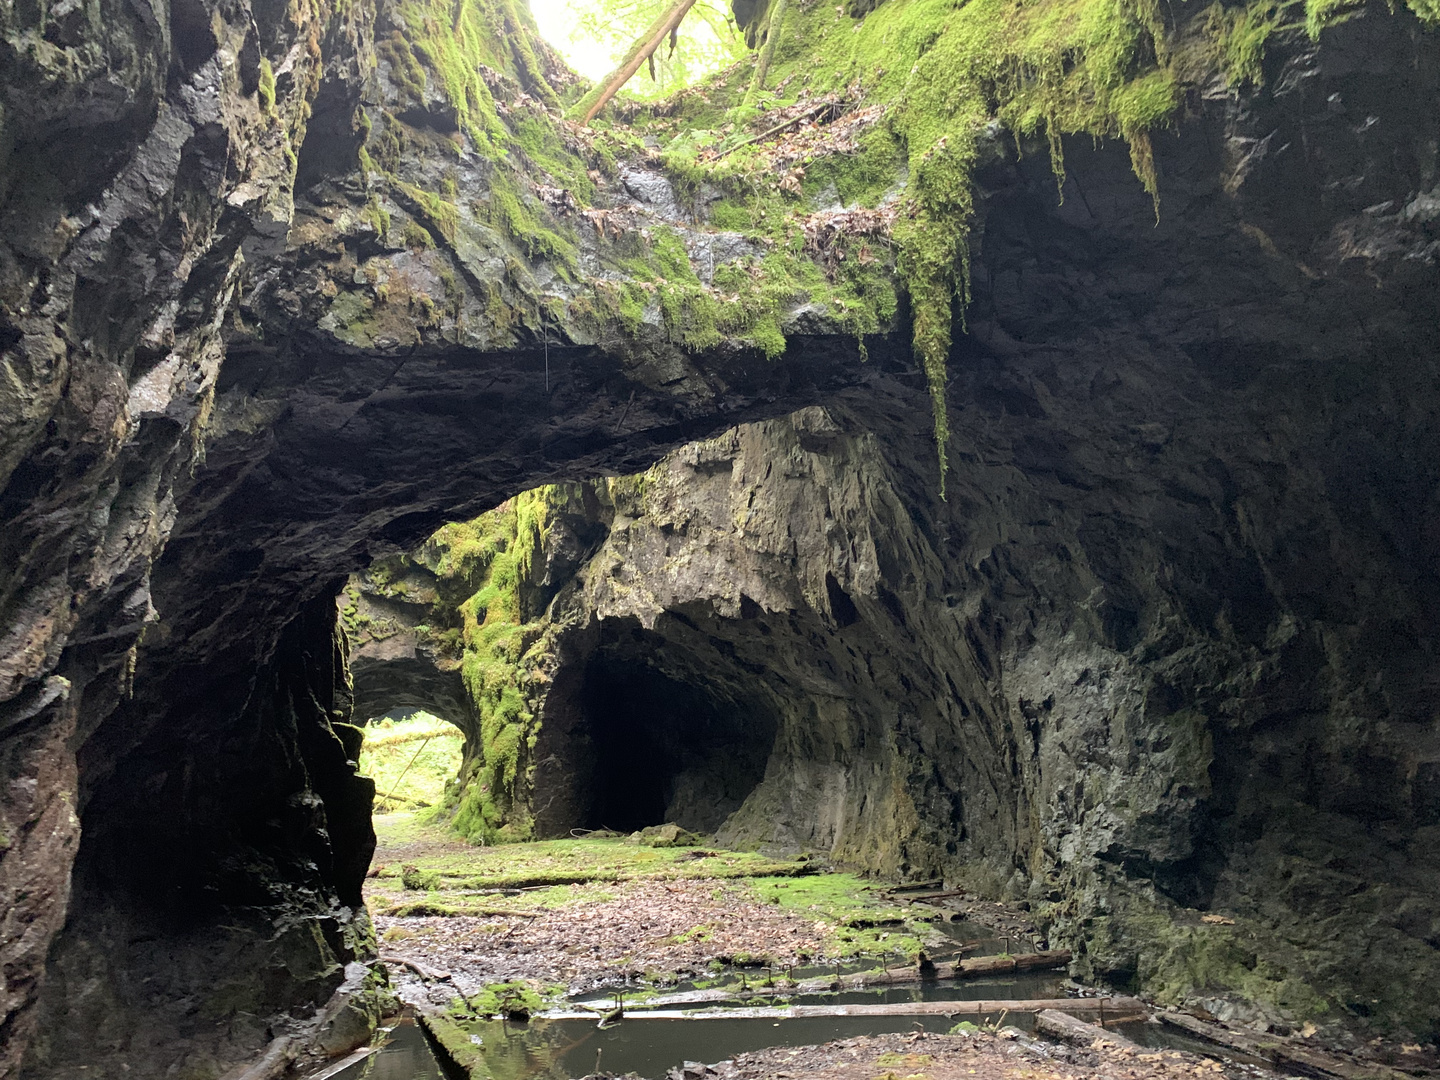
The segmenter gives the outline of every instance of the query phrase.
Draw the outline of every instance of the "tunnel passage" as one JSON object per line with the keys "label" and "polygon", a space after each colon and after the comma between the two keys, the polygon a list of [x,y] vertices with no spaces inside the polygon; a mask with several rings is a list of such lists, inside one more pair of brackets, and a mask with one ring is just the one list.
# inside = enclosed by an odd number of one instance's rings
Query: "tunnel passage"
{"label": "tunnel passage", "polygon": [[695,832],[713,833],[735,812],[763,778],[778,728],[777,707],[755,683],[754,674],[728,660],[723,649],[703,657],[627,619],[602,622],[600,643],[585,666],[580,696],[575,780],[589,795],[584,825],[627,832],[671,821]]}
{"label": "tunnel passage", "polygon": [[358,761],[360,774],[373,780],[376,786],[374,814],[419,810],[441,803],[451,791],[457,790],[465,764],[466,736],[462,729],[447,717],[402,705],[373,718],[361,727],[364,736]]}

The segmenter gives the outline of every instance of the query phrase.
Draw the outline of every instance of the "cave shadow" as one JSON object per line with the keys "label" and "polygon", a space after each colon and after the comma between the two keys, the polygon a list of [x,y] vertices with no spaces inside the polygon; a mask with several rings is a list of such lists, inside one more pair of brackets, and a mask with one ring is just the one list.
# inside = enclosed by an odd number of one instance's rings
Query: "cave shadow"
{"label": "cave shadow", "polygon": [[762,781],[779,726],[775,710],[755,689],[752,675],[716,663],[720,656],[700,657],[660,635],[632,624],[606,622],[600,645],[587,660],[579,700],[581,718],[576,743],[579,788],[588,791],[588,805],[582,809],[584,827],[627,832],[671,822],[698,833],[714,833]]}

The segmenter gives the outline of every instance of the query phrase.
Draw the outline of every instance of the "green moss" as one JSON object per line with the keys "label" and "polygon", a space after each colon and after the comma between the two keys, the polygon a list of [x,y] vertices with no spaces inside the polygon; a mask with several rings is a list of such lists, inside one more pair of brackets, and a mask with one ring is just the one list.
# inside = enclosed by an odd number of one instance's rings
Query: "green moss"
{"label": "green moss", "polygon": [[[973,213],[973,174],[995,120],[1021,138],[1046,137],[1058,179],[1063,173],[1062,135],[1079,133],[1127,140],[1138,179],[1155,199],[1160,191],[1148,134],[1169,122],[1179,105],[1178,81],[1156,0],[973,0],[959,7],[948,0],[889,0],[857,23],[826,6],[798,7],[789,18],[770,77],[778,91],[761,96],[761,104],[785,105],[823,93],[863,91],[863,104],[884,106],[884,120],[858,132],[856,146],[828,153],[822,143],[800,163],[804,199],[873,207],[905,181],[892,262],[910,296],[915,347],[930,384],[943,480],[948,429],[943,393],[953,325],[968,299],[969,249]],[[715,158],[701,153],[727,121],[739,126],[730,142],[746,137],[750,114],[740,107],[745,73],[731,71],[697,92],[649,112],[651,131],[673,133],[663,161],[681,193],[709,182],[727,191],[711,212],[716,227],[762,235],[786,252],[783,266],[767,258],[761,290],[732,279],[716,287],[735,295],[744,319],[715,318],[722,333],[741,325],[772,354],[784,347],[776,311],[769,305],[785,285],[796,286],[791,299],[828,307],[864,334],[894,316],[893,292],[876,282],[892,264],[887,251],[861,262],[885,264],[879,273],[854,275],[833,253],[819,283],[799,263],[814,263],[814,253],[793,250],[797,209],[776,183],[773,161],[751,145]],[[751,132],[768,122],[757,113]]]}
{"label": "green moss", "polygon": [[536,47],[541,40],[527,3],[518,3],[514,0],[497,0],[503,17],[503,40],[508,44],[516,73],[527,92],[552,109],[559,109],[562,105],[546,77],[543,66],[538,57]]}
{"label": "green moss", "polygon": [[796,878],[756,878],[749,884],[757,898],[823,921],[831,927],[825,952],[835,956],[876,956],[891,953],[917,954],[921,949],[919,928],[910,924],[911,911],[879,895],[876,884],[847,873],[828,873]]}
{"label": "green moss", "polygon": [[567,271],[573,272],[577,261],[577,251],[574,243],[543,223],[536,209],[532,208],[533,197],[522,196],[518,185],[507,173],[496,171],[488,200],[474,204],[476,216],[492,224],[524,251],[529,258],[543,258],[558,264]]}
{"label": "green moss", "polygon": [[1103,959],[1120,956],[1116,969],[1133,971],[1132,986],[1143,989],[1162,1004],[1175,1004],[1219,993],[1239,993],[1252,1000],[1271,1003],[1295,1019],[1319,1019],[1333,1012],[1332,1005],[1299,974],[1290,972],[1265,956],[1270,950],[1248,925],[1185,923],[1166,910],[1143,910],[1137,903],[1095,919],[1091,926],[1089,950]]}
{"label": "green moss", "polygon": [[1205,13],[1203,26],[1207,36],[1213,44],[1212,61],[1223,73],[1228,83],[1235,86],[1257,86],[1263,84],[1263,61],[1268,38],[1283,25],[1288,12],[1296,7],[1297,0],[1258,0],[1245,7],[1227,10],[1221,3],[1214,3]]}
{"label": "green moss", "polygon": [[387,240],[391,224],[391,216],[373,194],[368,198],[364,213],[365,218],[372,226],[382,240]]}
{"label": "green moss", "polygon": [[425,228],[415,221],[407,221],[402,232],[402,241],[406,247],[418,251],[428,250],[434,248],[434,241],[431,235]]}
{"label": "green moss", "polygon": [[564,499],[569,488],[551,487],[524,493],[474,521],[445,526],[428,542],[442,577],[462,580],[474,591],[455,607],[460,619],[461,676],[480,721],[480,743],[456,805],[452,824],[464,836],[485,842],[524,840],[530,833],[527,798],[536,709],[531,699],[544,685],[536,670],[548,653],[542,640],[551,630],[538,620],[538,595],[532,579],[536,554],[543,546],[551,505]]}
{"label": "green moss", "polygon": [[863,134],[856,154],[823,157],[806,168],[805,190],[811,197],[832,189],[844,206],[874,206],[897,185],[897,178],[904,160],[902,144],[888,127],[877,126]]}
{"label": "green moss", "polygon": [[711,209],[711,223],[719,230],[749,231],[753,225],[752,216],[748,208],[733,200],[728,199],[717,202]]}
{"label": "green moss", "polygon": [[369,158],[374,170],[392,175],[398,169],[408,141],[408,136],[403,125],[387,112],[382,114],[380,129],[378,133],[371,129],[369,139],[362,151]]}
{"label": "green moss", "polygon": [[459,212],[453,202],[438,194],[427,192],[411,184],[401,182],[398,186],[399,190],[410,199],[414,206],[427,220],[431,229],[452,246],[455,242],[459,221]]}
{"label": "green moss", "polygon": [[521,114],[513,127],[514,146],[532,168],[526,170],[532,175],[542,172],[572,194],[580,205],[588,205],[593,199],[595,188],[582,159],[576,156],[563,142],[555,125],[548,117],[532,114]]}
{"label": "green moss", "polygon": [[433,83],[454,110],[458,124],[481,152],[501,153],[507,139],[492,96],[480,73],[481,64],[503,69],[494,27],[488,24],[481,4],[475,0],[408,0],[399,4],[397,10],[407,29],[407,33],[394,32],[378,46],[381,57],[390,63],[392,80],[416,105],[422,102],[425,89]]}
{"label": "green moss", "polygon": [[431,891],[437,888],[439,884],[439,876],[431,871],[422,871],[416,867],[407,865],[402,870],[402,883],[405,889],[413,891]]}
{"label": "green moss", "polygon": [[489,984],[476,994],[469,995],[466,1003],[467,1011],[476,1015],[505,1015],[520,1010],[528,1014],[536,1012],[545,1007],[545,1000],[529,984],[516,980],[508,982]]}
{"label": "green moss", "polygon": [[[680,847],[649,847],[620,838],[588,838],[515,843],[499,847],[467,847],[460,854],[434,842],[434,823],[427,824],[413,815],[396,814],[377,819],[376,828],[388,844],[419,841],[425,850],[407,857],[420,873],[437,875],[436,896],[455,906],[468,899],[452,895],[461,891],[525,888],[536,891],[504,899],[503,906],[553,907],[613,898],[614,889],[593,887],[638,880],[682,880],[758,878],[768,882],[803,879],[814,869],[806,859],[775,859],[751,852],[709,851]],[[381,876],[388,885],[404,872],[388,867]]]}
{"label": "green moss", "polygon": [[258,97],[261,108],[267,115],[274,116],[276,101],[276,84],[274,70],[268,58],[262,57],[259,63]]}
{"label": "green moss", "polygon": [[487,1076],[485,1056],[480,1045],[473,1042],[468,1031],[455,1020],[443,1014],[421,1014],[420,1021],[455,1065],[469,1076]]}

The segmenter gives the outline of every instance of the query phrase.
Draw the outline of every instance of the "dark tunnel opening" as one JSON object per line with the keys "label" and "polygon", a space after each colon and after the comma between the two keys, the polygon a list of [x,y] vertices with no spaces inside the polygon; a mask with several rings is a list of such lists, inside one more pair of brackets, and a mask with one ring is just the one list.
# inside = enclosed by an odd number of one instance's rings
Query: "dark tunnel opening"
{"label": "dark tunnel opening", "polygon": [[697,833],[714,833],[763,779],[778,727],[774,711],[758,694],[743,691],[744,680],[754,678],[743,671],[705,671],[708,666],[654,633],[634,629],[603,645],[588,661],[581,696],[584,730],[594,755],[585,826],[627,832],[672,822]]}

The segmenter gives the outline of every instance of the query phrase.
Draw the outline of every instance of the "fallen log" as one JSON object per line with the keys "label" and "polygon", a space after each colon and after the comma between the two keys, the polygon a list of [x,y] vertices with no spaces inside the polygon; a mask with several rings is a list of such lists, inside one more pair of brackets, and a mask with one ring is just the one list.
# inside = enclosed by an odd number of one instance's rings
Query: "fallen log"
{"label": "fallen log", "polygon": [[[1073,954],[1068,950],[1045,950],[1032,953],[1006,954],[964,959],[953,965],[937,964],[937,978],[949,978],[960,979],[995,974],[1032,970],[1039,970],[1063,967],[1070,963]],[[947,968],[951,969],[947,975]]]}
{"label": "fallen log", "polygon": [[1284,1036],[1243,1033],[1219,1023],[1208,1022],[1182,1012],[1159,1012],[1158,1017],[1164,1023],[1218,1045],[1312,1075],[1336,1077],[1346,1080],[1405,1080],[1408,1074],[1377,1063],[1360,1062],[1308,1047]]}
{"label": "fallen log", "polygon": [[452,975],[447,971],[431,969],[412,959],[391,955],[380,955],[379,960],[384,963],[401,965],[409,968],[422,978],[428,981],[449,981]]}
{"label": "fallen log", "polygon": [[927,892],[943,888],[943,882],[938,880],[926,882],[921,882],[899,885],[882,890],[883,893],[892,895],[906,893]]}
{"label": "fallen log", "polygon": [[978,957],[951,963],[935,963],[933,971],[922,971],[917,968],[893,969],[803,980],[793,988],[793,993],[817,993],[842,989],[862,989],[880,986],[894,986],[936,981],[956,980],[1024,971],[1060,968],[1070,964],[1073,955],[1067,950],[1048,950],[1034,953]]}
{"label": "fallen log", "polygon": [[[778,998],[880,987],[918,986],[944,980],[955,980],[995,974],[1063,967],[1069,963],[1072,954],[1066,950],[1052,950],[1044,952],[1011,956],[982,957],[956,964],[937,964],[932,972],[923,972],[917,968],[885,969],[803,980],[798,983],[782,980],[770,985],[758,984],[743,988],[720,988],[663,994],[632,1004],[636,1008],[740,1001],[748,997]],[[596,1007],[614,1007],[614,1001],[594,1001],[586,1004]]]}
{"label": "fallen log", "polygon": [[353,1065],[378,1052],[380,1046],[369,1046],[361,1048],[338,1060],[328,1064],[315,1073],[307,1075],[303,1080],[328,1080]]}
{"label": "fallen log", "polygon": [[297,1056],[299,1048],[293,1038],[287,1035],[282,1035],[271,1041],[260,1058],[252,1064],[242,1064],[222,1075],[221,1080],[274,1080],[286,1073]]}
{"label": "fallen log", "polygon": [[[927,1002],[836,1005],[797,1005],[781,1007],[742,1007],[726,1009],[692,1010],[666,1009],[626,1010],[626,1020],[655,1019],[707,1020],[712,1019],[762,1019],[777,1020],[818,1017],[942,1016],[962,1018],[970,1016],[981,1017],[1000,1013],[1029,1014],[1048,1009],[1083,1014],[1099,1014],[1102,1010],[1113,1016],[1144,1014],[1146,1007],[1139,999],[1126,997],[1090,998],[933,1001]],[[592,1019],[591,1012],[556,1012],[537,1013],[538,1019]]]}
{"label": "fallen log", "polygon": [[911,895],[896,895],[895,899],[913,903],[926,903],[937,900],[962,898],[970,895],[964,890],[947,890],[949,891],[933,892]]}
{"label": "fallen log", "polygon": [[1121,1035],[1112,1033],[1097,1025],[1079,1019],[1063,1011],[1047,1009],[1039,1012],[1036,1017],[1036,1032],[1080,1047],[1089,1048],[1100,1040],[1118,1048],[1140,1050],[1139,1045]]}
{"label": "fallen log", "polygon": [[[783,122],[772,127],[758,135],[747,138],[720,151],[716,156],[717,160],[726,156],[746,146],[761,142],[806,120],[832,105],[832,102],[822,102]],[[910,899],[902,896],[895,899]]]}
{"label": "fallen log", "polygon": [[580,100],[570,111],[570,116],[583,125],[588,124],[652,55],[667,37],[673,37],[685,16],[696,0],[678,0],[659,17],[634,44],[615,71]]}

